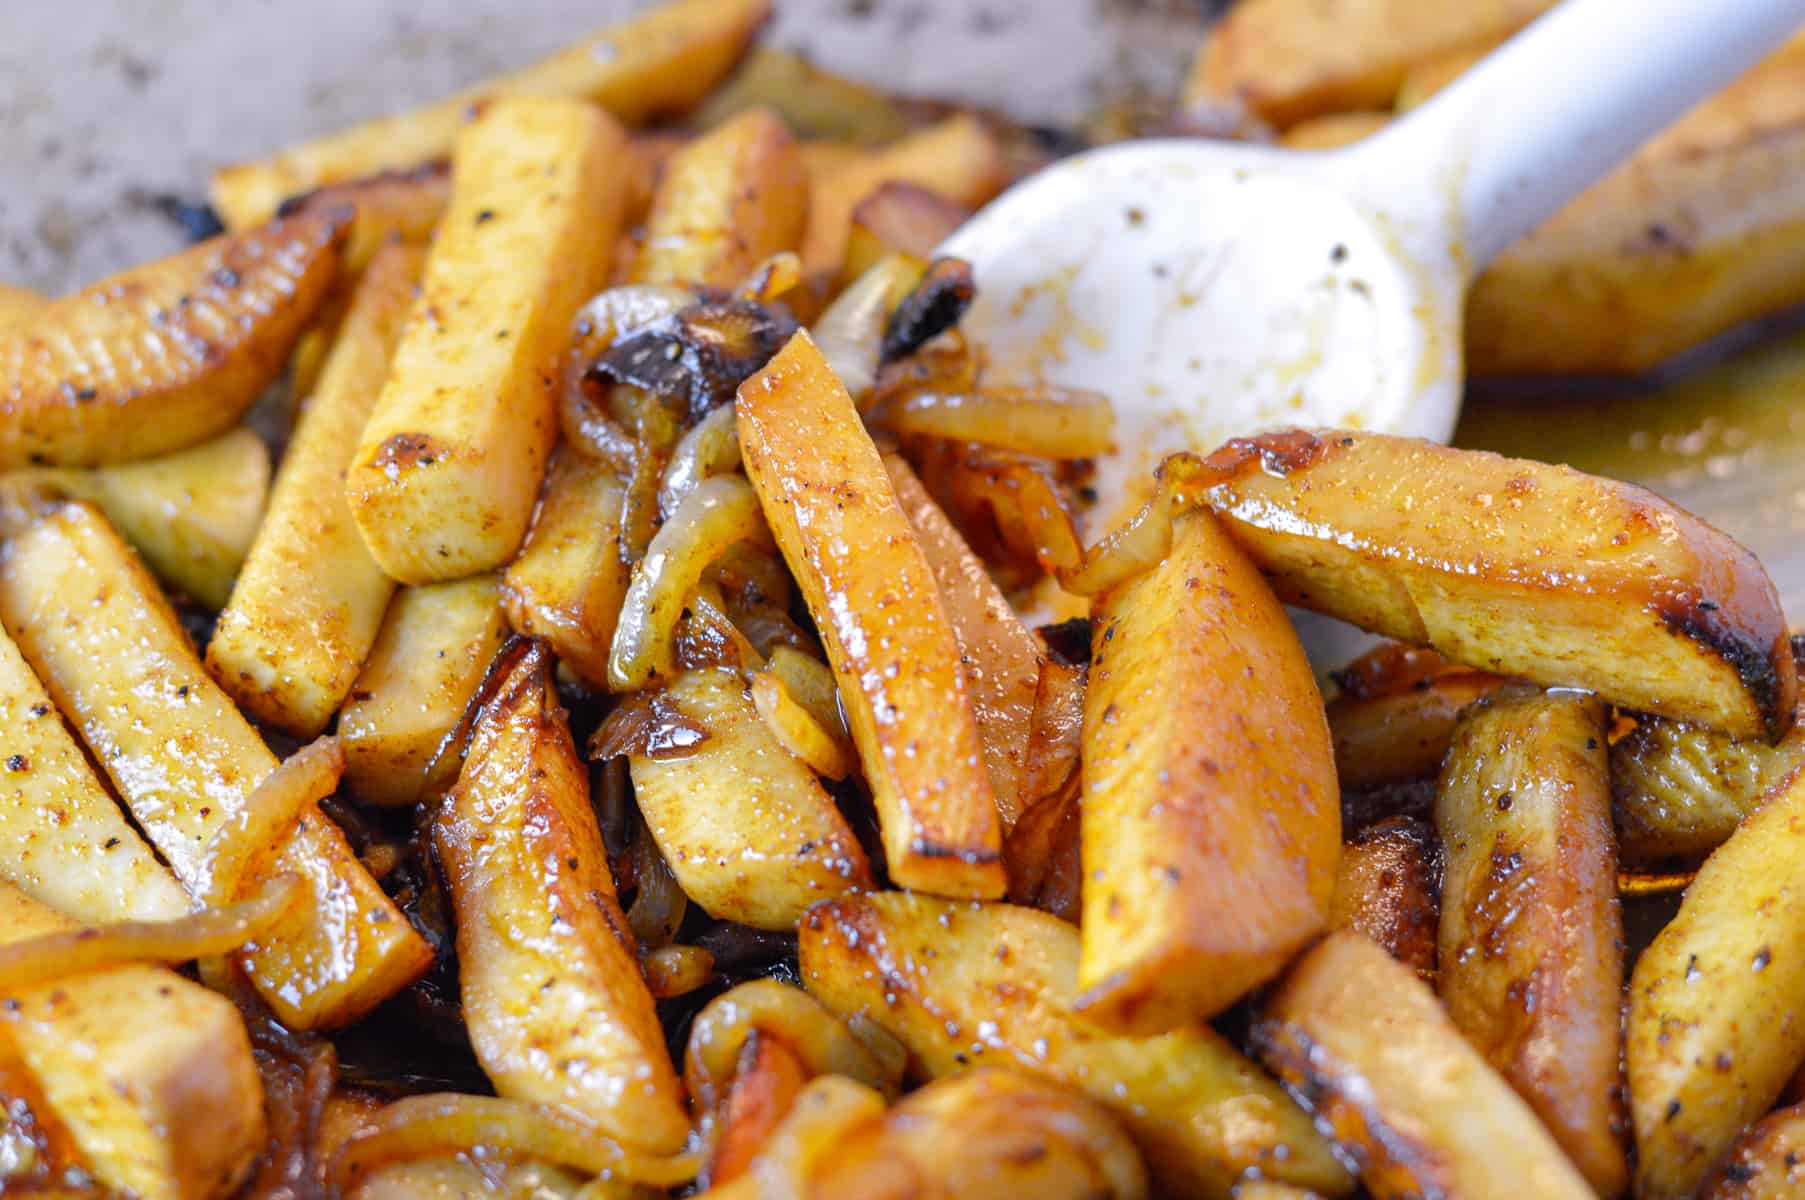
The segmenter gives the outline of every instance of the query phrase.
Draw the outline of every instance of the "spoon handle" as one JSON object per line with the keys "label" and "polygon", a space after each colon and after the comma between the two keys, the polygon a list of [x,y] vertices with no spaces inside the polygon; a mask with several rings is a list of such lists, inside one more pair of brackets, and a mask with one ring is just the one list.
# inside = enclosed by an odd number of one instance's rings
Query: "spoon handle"
{"label": "spoon handle", "polygon": [[1648,138],[1753,65],[1805,22],[1805,0],[1566,0],[1478,64],[1451,86],[1381,135],[1348,153],[1349,164],[1388,193],[1401,215],[1445,220],[1450,197],[1455,205],[1453,234],[1471,275],[1625,158]]}

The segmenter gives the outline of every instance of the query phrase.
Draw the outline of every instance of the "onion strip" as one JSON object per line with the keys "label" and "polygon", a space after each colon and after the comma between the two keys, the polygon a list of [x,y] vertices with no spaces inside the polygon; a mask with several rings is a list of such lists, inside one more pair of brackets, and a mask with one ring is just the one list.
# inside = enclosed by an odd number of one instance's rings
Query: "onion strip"
{"label": "onion strip", "polygon": [[239,811],[213,831],[199,857],[205,882],[201,890],[209,903],[229,903],[237,899],[245,882],[253,878],[258,864],[274,850],[307,810],[336,791],[346,765],[343,750],[335,737],[321,737],[284,760],[254,788]]}
{"label": "onion strip", "polygon": [[693,1151],[670,1155],[655,1155],[625,1147],[579,1115],[562,1108],[493,1097],[448,1093],[435,1093],[404,1098],[381,1109],[334,1156],[328,1168],[328,1182],[341,1194],[347,1194],[381,1167],[398,1162],[478,1151],[510,1161],[537,1161],[626,1182],[668,1189],[691,1181],[700,1169],[701,1156]]}
{"label": "onion strip", "polygon": [[696,589],[709,565],[734,543],[751,540],[767,543],[771,540],[755,490],[742,476],[719,476],[700,482],[652,539],[644,558],[636,565],[622,608],[610,654],[609,685],[619,693],[644,688],[654,677],[671,675],[675,666],[674,632],[686,600]]}
{"label": "onion strip", "polygon": [[665,999],[690,993],[707,984],[713,975],[714,957],[705,949],[693,945],[671,944],[657,947],[644,954],[641,964],[650,991],[655,999]]}
{"label": "onion strip", "polygon": [[1043,385],[1029,388],[988,389],[970,393],[948,393],[929,389],[910,393],[886,413],[884,421],[899,434],[933,436],[1053,459],[1084,459],[1108,452],[1113,445],[1114,415],[1108,399],[1098,393]]}
{"label": "onion strip", "polygon": [[746,982],[715,998],[695,1016],[685,1056],[684,1074],[686,1083],[701,1112],[713,1112],[726,1095],[745,1043],[754,1029],[780,1040],[815,1075],[842,1075],[894,1096],[902,1076],[853,1033],[840,1018],[805,991],[770,978]]}
{"label": "onion strip", "polygon": [[891,254],[878,261],[841,292],[810,330],[816,345],[854,400],[861,403],[877,381],[886,323],[895,304],[919,279],[923,265],[907,256]]}
{"label": "onion strip", "polygon": [[781,677],[768,670],[754,674],[751,681],[751,697],[758,715],[785,749],[817,774],[832,780],[844,779],[853,772],[856,759],[851,745],[829,732],[805,706],[792,697]]}
{"label": "onion strip", "polygon": [[1073,595],[1091,597],[1101,595],[1151,570],[1159,564],[1170,550],[1173,532],[1171,503],[1163,491],[1146,503],[1137,515],[1087,550],[1081,564],[1075,569],[1056,573],[1060,587]]}
{"label": "onion strip", "polygon": [[714,409],[679,440],[665,468],[658,494],[658,507],[661,516],[668,519],[677,508],[681,500],[705,479],[731,472],[739,468],[741,461],[734,405],[728,404]]}
{"label": "onion strip", "polygon": [[837,683],[829,667],[811,654],[787,645],[778,645],[770,651],[768,668],[783,684],[790,697],[808,711],[821,728],[833,736],[844,740],[850,736],[839,699]]}
{"label": "onion strip", "polygon": [[206,909],[169,921],[128,921],[54,932],[0,945],[0,993],[11,994],[70,976],[136,963],[178,964],[235,951],[267,931],[302,899],[307,890],[299,876],[286,873],[272,878],[256,897],[228,906]]}

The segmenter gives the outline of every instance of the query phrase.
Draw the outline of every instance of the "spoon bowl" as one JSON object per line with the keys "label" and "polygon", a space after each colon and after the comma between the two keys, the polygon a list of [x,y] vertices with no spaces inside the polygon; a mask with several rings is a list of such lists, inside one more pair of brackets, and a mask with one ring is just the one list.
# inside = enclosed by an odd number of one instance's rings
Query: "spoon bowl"
{"label": "spoon bowl", "polygon": [[987,348],[987,370],[1009,382],[1049,381],[1108,394],[1116,408],[1116,453],[1098,463],[1099,504],[1086,520],[1093,538],[1146,499],[1153,468],[1171,452],[1211,449],[1233,435],[1284,424],[1376,429],[1447,440],[1457,419],[1460,367],[1457,325],[1463,274],[1450,256],[1404,249],[1405,231],[1340,187],[1329,157],[1197,141],[1138,142],[1090,153],[1056,165],[989,207],[942,248],[974,262],[980,293],[966,319]]}
{"label": "spoon bowl", "polygon": [[961,327],[986,349],[991,377],[1004,384],[1054,383],[1109,395],[1117,412],[1116,449],[1097,464],[1099,502],[1082,522],[1093,540],[1134,509],[1150,488],[1150,469],[1173,450],[1211,451],[1228,437],[1277,426],[1338,426],[1447,440],[1456,425],[1462,382],[1462,305],[1468,283],[1500,250],[1535,226],[1676,117],[1764,56],[1805,22],[1805,0],[1716,5],[1690,0],[1566,0],[1430,101],[1370,139],[1342,151],[1304,152],[1194,139],[1149,140],[1093,151],[1059,162],[1003,194],[941,248],[972,263],[980,297]]}

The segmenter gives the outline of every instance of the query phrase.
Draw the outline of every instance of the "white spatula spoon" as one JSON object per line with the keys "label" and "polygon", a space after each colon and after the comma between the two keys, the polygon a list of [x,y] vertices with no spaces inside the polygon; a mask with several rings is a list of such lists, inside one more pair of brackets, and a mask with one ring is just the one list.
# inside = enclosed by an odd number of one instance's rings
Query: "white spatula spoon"
{"label": "white spatula spoon", "polygon": [[1427,104],[1378,135],[1344,151],[1307,153],[1196,140],[1150,140],[1093,151],[1062,161],[1011,189],[960,230],[941,250],[972,262],[980,296],[961,326],[986,348],[999,378],[1092,388],[1111,397],[1117,412],[1117,452],[1099,464],[1099,503],[1084,532],[1095,538],[1142,498],[1151,467],[1175,449],[1209,451],[1231,436],[1281,424],[1353,427],[1446,439],[1455,427],[1462,381],[1462,304],[1468,283],[1492,258],[1682,113],[1749,67],[1805,21],[1805,0],[1566,0]]}

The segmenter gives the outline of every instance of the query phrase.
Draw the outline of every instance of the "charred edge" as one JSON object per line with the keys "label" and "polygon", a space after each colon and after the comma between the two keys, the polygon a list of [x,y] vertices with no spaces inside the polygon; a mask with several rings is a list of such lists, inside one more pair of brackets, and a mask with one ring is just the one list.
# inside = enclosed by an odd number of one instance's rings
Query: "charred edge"
{"label": "charred edge", "polygon": [[[1353,1073],[1344,1065],[1337,1064],[1322,1046],[1301,1029],[1280,1019],[1267,1018],[1256,1021],[1249,1033],[1251,1047],[1330,1142],[1332,1151],[1345,1167],[1387,1194],[1409,1195],[1415,1200],[1449,1200],[1439,1162],[1390,1125],[1375,1108],[1360,1104],[1359,1097],[1368,1093],[1357,1078],[1342,1081]],[[1378,1187],[1381,1181],[1397,1189]]]}
{"label": "charred edge", "polygon": [[155,192],[142,195],[146,206],[179,228],[189,244],[204,242],[225,232],[225,227],[216,209],[205,200],[192,200],[173,192]]}
{"label": "charred edge", "polygon": [[1783,630],[1766,646],[1724,619],[1721,608],[1695,594],[1685,593],[1658,597],[1654,607],[1668,629],[1685,636],[1730,664],[1758,708],[1767,740],[1773,744],[1784,733],[1791,713],[1781,712],[1782,682],[1780,670],[1794,670],[1792,641]]}
{"label": "charred edge", "polygon": [[958,324],[975,297],[976,289],[970,264],[955,258],[942,258],[934,261],[918,284],[900,303],[886,325],[882,339],[881,361],[886,364],[908,356],[935,337]]}
{"label": "charred edge", "polygon": [[498,651],[460,717],[437,747],[425,774],[420,801],[423,808],[434,811],[456,781],[466,753],[472,731],[492,706],[511,702],[536,680],[546,690],[551,686],[549,669],[550,653],[542,640],[517,634],[511,637]]}
{"label": "charred edge", "polygon": [[949,845],[926,838],[918,837],[910,841],[909,853],[923,858],[936,860],[951,859],[973,866],[984,866],[1003,862],[999,851]]}
{"label": "charred edge", "polygon": [[772,357],[787,343],[799,325],[782,305],[766,305],[747,299],[705,300],[617,340],[587,369],[584,379],[643,388],[657,395],[686,403],[691,420],[698,420],[720,405],[732,402],[740,385],[766,366]]}
{"label": "charred edge", "polygon": [[278,205],[274,215],[278,218],[286,218],[318,205],[341,203],[354,204],[359,197],[389,185],[408,185],[449,177],[450,169],[448,160],[435,160],[413,168],[384,170],[355,180],[326,185],[287,197]]}
{"label": "charred edge", "polygon": [[[1275,431],[1248,438],[1233,438],[1202,460],[1202,467],[1227,477],[1234,477],[1245,474],[1257,463],[1265,473],[1280,477],[1311,467],[1324,459],[1334,447],[1331,441],[1302,428]],[[1352,445],[1354,440],[1349,436],[1338,441],[1343,448]]]}

